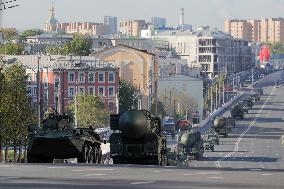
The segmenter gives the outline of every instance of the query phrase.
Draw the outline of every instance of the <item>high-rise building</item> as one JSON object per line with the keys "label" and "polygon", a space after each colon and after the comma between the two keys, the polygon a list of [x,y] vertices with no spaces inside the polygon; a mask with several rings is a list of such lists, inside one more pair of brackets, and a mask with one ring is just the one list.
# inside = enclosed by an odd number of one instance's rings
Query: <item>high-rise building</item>
{"label": "high-rise building", "polygon": [[250,23],[245,20],[226,20],[225,23],[225,32],[226,32],[232,35],[234,38],[241,39],[248,41],[252,41],[252,27]]}
{"label": "high-rise building", "polygon": [[180,24],[181,26],[184,25],[184,8],[181,8],[180,11]]}
{"label": "high-rise building", "polygon": [[153,17],[151,20],[151,22],[154,26],[156,28],[165,28],[166,24],[166,18],[157,17]]}
{"label": "high-rise building", "polygon": [[271,43],[284,42],[284,19],[282,18],[264,18],[266,19],[258,20],[226,20],[225,23],[225,32],[229,33],[230,34],[235,38],[242,39],[246,40],[250,42],[256,42]]}
{"label": "high-rise building", "polygon": [[120,24],[120,32],[122,35],[126,35],[131,36],[140,37],[142,28],[143,29],[147,29],[147,24],[145,20],[129,20],[125,21],[122,21]]}
{"label": "high-rise building", "polygon": [[117,17],[109,16],[104,16],[104,24],[106,27],[106,31],[107,29],[106,33],[109,34],[117,34]]}
{"label": "high-rise building", "polygon": [[284,19],[282,18],[267,18],[261,20],[261,35],[260,41],[266,43],[271,43],[284,42]]}

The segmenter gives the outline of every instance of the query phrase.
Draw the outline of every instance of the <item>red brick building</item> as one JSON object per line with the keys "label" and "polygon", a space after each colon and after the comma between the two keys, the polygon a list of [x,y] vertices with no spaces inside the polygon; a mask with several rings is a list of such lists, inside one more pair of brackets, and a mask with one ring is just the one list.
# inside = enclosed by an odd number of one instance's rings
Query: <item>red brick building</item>
{"label": "red brick building", "polygon": [[35,107],[37,103],[37,64],[39,60],[40,67],[40,100],[43,112],[50,106],[54,107],[61,113],[65,112],[67,104],[73,101],[76,93],[86,93],[99,96],[113,114],[117,112],[117,101],[119,81],[119,68],[115,67],[109,62],[98,60],[93,57],[73,57],[65,56],[61,57],[57,56],[43,56],[38,60],[38,57],[34,55],[28,55],[24,56],[12,56],[6,57],[6,60],[11,60],[19,62],[27,68],[26,71],[29,77],[29,82],[27,88]]}

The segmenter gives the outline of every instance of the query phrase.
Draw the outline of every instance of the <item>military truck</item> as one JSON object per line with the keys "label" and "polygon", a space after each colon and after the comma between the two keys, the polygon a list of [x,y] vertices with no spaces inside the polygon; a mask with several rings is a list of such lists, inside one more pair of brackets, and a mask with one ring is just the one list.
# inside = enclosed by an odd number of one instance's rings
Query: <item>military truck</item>
{"label": "military truck", "polygon": [[102,155],[101,146],[102,141],[99,135],[95,131],[92,127],[88,128],[75,128],[71,121],[70,117],[66,115],[58,115],[50,114],[43,122],[43,128],[37,128],[37,127],[29,129],[29,138],[27,150],[27,157],[28,163],[52,163],[56,159],[62,159],[77,158],[77,163],[100,163]]}
{"label": "military truck", "polygon": [[224,117],[220,116],[222,117],[216,117],[213,121],[212,127],[217,134],[218,132],[218,135],[224,135],[222,136],[227,137],[229,132],[231,132],[230,122],[228,118]]}
{"label": "military truck", "polygon": [[253,90],[260,95],[263,95],[263,89],[259,88],[257,88]]}
{"label": "military truck", "polygon": [[182,134],[181,139],[179,143],[175,148],[175,153],[177,156],[177,160],[182,161],[190,161],[191,159],[200,160],[203,158],[204,148],[203,144],[204,142],[199,131],[195,130],[191,130]]}
{"label": "military truck", "polygon": [[235,118],[239,118],[243,119],[244,117],[244,111],[245,113],[244,108],[242,105],[239,104],[234,105],[231,109],[231,117]]}
{"label": "military truck", "polygon": [[259,101],[261,99],[260,94],[256,93],[254,94],[251,95],[251,96],[255,102]]}
{"label": "military truck", "polygon": [[115,132],[109,137],[110,145],[110,156],[113,160],[113,164],[144,164],[163,165],[167,165],[167,155],[166,137],[162,135],[162,127],[160,118],[153,116],[149,111],[145,110],[128,110],[122,114],[114,115],[110,115],[110,128]]}
{"label": "military truck", "polygon": [[230,117],[226,117],[228,125],[232,128],[236,128],[236,120],[234,118]]}
{"label": "military truck", "polygon": [[242,106],[242,107],[244,111],[244,113],[247,113],[248,115],[249,111],[247,105],[246,106],[247,103],[241,100],[237,103],[237,104],[241,106]]}
{"label": "military truck", "polygon": [[252,108],[253,107],[255,103],[252,97],[250,96],[246,97],[242,100],[246,103],[246,105],[247,107]]}
{"label": "military truck", "polygon": [[214,148],[215,144],[219,145],[220,144],[219,141],[219,137],[218,133],[215,132],[214,129],[213,130],[212,128],[208,130],[202,137],[204,141],[204,150],[212,150],[210,151],[214,152]]}

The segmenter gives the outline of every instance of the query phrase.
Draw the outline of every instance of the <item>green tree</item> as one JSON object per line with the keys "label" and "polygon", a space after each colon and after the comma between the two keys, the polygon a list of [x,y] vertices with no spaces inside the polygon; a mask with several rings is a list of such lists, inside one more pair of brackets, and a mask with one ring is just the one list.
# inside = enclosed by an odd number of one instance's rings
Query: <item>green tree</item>
{"label": "green tree", "polygon": [[[96,96],[85,94],[79,94],[81,95],[77,95],[77,112],[78,126],[81,128],[86,128],[91,126],[95,128],[101,126],[107,126],[109,121],[109,112],[106,108],[105,105],[98,96]],[[69,105],[68,109],[69,109],[74,116],[75,112],[75,104],[74,102]]]}
{"label": "green tree", "polygon": [[18,33],[16,29],[12,29],[0,28],[0,33],[1,31],[4,35],[4,39],[5,41],[9,41],[15,39],[19,38],[18,37]]}
{"label": "green tree", "polygon": [[72,41],[71,41],[63,46],[63,48],[59,47],[51,47],[47,49],[47,52],[50,54],[56,55],[54,54],[68,55],[70,54],[78,56],[87,56],[90,54],[90,50],[92,47],[92,42],[90,37],[79,34],[74,34]]}
{"label": "green tree", "polygon": [[19,37],[20,37],[20,41],[22,41],[26,40],[26,37],[38,35],[42,34],[44,32],[42,30],[32,29],[28,29],[30,30],[25,30],[25,31],[21,33]]}
{"label": "green tree", "polygon": [[[130,109],[136,104],[138,104],[134,102],[137,101],[137,98],[136,98],[139,94],[139,92],[135,86],[127,81],[123,79],[122,78],[119,82],[119,107],[120,113],[122,113]],[[138,107],[133,107],[136,108]]]}
{"label": "green tree", "polygon": [[6,144],[13,144],[15,148],[14,157],[14,161],[16,161],[16,153],[17,145],[23,145],[19,143],[27,138],[27,127],[34,123],[35,119],[35,114],[31,106],[30,97],[28,96],[26,87],[28,78],[25,71],[24,67],[16,64],[5,68],[4,72],[4,76],[2,90],[0,106],[0,111],[2,115],[2,128],[0,132],[2,132],[1,136],[4,136],[4,141]]}
{"label": "green tree", "polygon": [[[4,134],[5,132],[4,133],[3,121],[4,123],[3,118],[3,112],[1,110],[1,106],[0,108],[0,163],[1,163],[3,159],[2,160],[3,155],[2,152],[2,148],[4,140]],[[3,96],[4,80],[4,76],[3,67],[4,65],[2,59],[0,59],[0,107],[3,101]]]}
{"label": "green tree", "polygon": [[22,54],[22,53],[24,49],[22,45],[23,44],[6,43],[8,44],[1,45],[0,48],[0,54],[11,55],[18,55]]}

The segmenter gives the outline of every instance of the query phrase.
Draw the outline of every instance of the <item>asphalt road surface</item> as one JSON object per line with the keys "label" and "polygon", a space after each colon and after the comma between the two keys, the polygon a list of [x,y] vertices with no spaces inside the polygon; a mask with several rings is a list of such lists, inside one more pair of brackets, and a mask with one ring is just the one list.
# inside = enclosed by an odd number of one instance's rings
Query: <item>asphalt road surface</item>
{"label": "asphalt road surface", "polygon": [[228,138],[221,138],[221,144],[215,147],[215,152],[206,152],[202,161],[192,161],[185,167],[167,166],[169,167],[126,165],[107,165],[95,166],[97,165],[61,164],[34,165],[28,164],[0,164],[0,188],[17,189],[35,188],[50,189],[65,188],[120,189],[137,188],[189,189],[193,188],[202,189],[208,188],[213,189],[236,189],[245,188],[284,189],[284,145],[282,145],[281,137],[284,133],[284,85],[274,89],[274,80],[280,78],[280,73],[274,73],[259,81],[256,87],[262,87],[265,94],[257,104],[249,111],[244,120],[238,120],[236,128],[230,133]]}

